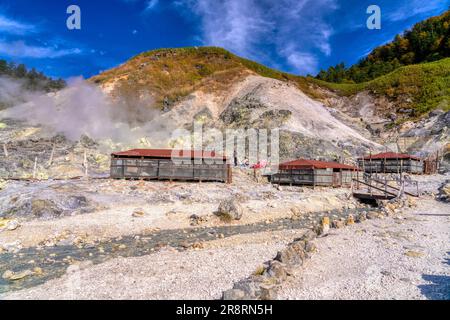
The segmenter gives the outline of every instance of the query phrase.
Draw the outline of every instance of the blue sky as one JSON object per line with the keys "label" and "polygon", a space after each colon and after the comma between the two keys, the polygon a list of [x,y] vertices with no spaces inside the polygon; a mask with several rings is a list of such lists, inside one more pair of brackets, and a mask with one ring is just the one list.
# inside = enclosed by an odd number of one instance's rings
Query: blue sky
{"label": "blue sky", "polygon": [[[237,54],[275,68],[297,74],[317,73],[321,69],[343,61],[348,65],[355,63],[375,47],[390,40],[397,34],[411,27],[414,23],[443,12],[449,8],[450,0],[280,0],[69,0],[32,0],[1,0],[0,5],[0,58],[22,63],[55,77],[69,78],[81,75],[87,78],[109,68],[119,65],[138,53],[156,48],[211,45],[223,47]],[[379,5],[382,11],[382,30],[370,30],[366,28],[367,7],[373,4]],[[81,9],[81,30],[68,30],[66,26],[67,6],[77,4]]]}

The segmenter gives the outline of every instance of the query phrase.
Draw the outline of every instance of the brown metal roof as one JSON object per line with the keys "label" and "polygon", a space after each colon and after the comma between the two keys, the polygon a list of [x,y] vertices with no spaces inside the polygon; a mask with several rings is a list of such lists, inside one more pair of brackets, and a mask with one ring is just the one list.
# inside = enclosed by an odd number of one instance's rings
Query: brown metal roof
{"label": "brown metal roof", "polygon": [[282,169],[325,169],[330,168],[334,169],[355,170],[359,170],[356,167],[348,165],[335,162],[328,162],[315,160],[300,159],[280,164],[279,168]]}
{"label": "brown metal roof", "polygon": [[420,158],[407,154],[402,154],[391,152],[385,152],[387,153],[382,153],[365,157],[361,159],[367,160],[371,160],[370,159],[374,160],[379,159],[406,159],[421,160]]}
{"label": "brown metal roof", "polygon": [[144,157],[166,159],[171,159],[173,155],[177,158],[187,158],[196,159],[200,158],[207,159],[222,159],[226,160],[226,157],[217,153],[213,151],[191,150],[162,149],[134,149],[126,151],[112,153],[112,156],[121,157],[119,156],[130,157]]}

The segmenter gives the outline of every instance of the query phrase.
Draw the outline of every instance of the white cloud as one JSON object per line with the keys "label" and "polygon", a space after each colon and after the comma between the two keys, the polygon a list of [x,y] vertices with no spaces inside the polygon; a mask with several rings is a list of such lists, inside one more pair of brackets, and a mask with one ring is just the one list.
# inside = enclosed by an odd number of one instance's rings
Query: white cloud
{"label": "white cloud", "polygon": [[194,11],[202,17],[203,29],[203,41],[208,45],[212,45],[224,47],[243,55],[250,55],[254,52],[254,47],[258,42],[262,41],[265,34],[271,33],[273,27],[269,21],[265,18],[257,0],[230,0],[220,1],[199,0],[194,3],[193,7]]}
{"label": "white cloud", "polygon": [[318,71],[318,62],[317,58],[313,55],[309,53],[305,53],[299,52],[294,51],[285,55],[289,64],[296,68],[297,71],[302,74],[316,74]]}
{"label": "white cloud", "polygon": [[70,55],[80,54],[83,52],[79,48],[65,49],[59,49],[54,47],[50,47],[32,46],[28,45],[23,41],[6,42],[0,40],[0,54],[5,55],[11,57],[15,57],[38,58],[38,59],[45,58],[57,58]]}
{"label": "white cloud", "polygon": [[159,0],[148,0],[146,4],[145,11],[150,11],[156,8],[159,3]]}
{"label": "white cloud", "polygon": [[1,14],[0,15],[0,31],[6,33],[19,35],[23,35],[31,32],[35,32],[36,30],[35,26],[21,22],[18,21],[7,17]]}
{"label": "white cloud", "polygon": [[429,14],[437,14],[441,11],[446,9],[449,5],[449,1],[445,0],[429,0],[425,1],[421,0],[408,0],[404,2],[403,0],[404,4],[397,7],[397,9],[387,15],[388,20],[393,22],[406,20],[407,19],[418,15]]}
{"label": "white cloud", "polygon": [[[336,0],[230,0],[217,1],[203,0],[191,0],[186,2],[187,7],[202,18],[202,37],[204,45],[211,45],[220,46],[247,57],[262,60],[267,59],[267,54],[263,52],[263,47],[282,56],[292,69],[291,71],[300,73],[311,72],[317,68],[317,57],[313,54],[320,54],[328,56],[333,52],[329,41],[333,33],[333,29],[326,21],[325,17],[337,8]],[[306,67],[308,63],[312,64],[310,68]],[[268,63],[273,61],[262,61]]]}

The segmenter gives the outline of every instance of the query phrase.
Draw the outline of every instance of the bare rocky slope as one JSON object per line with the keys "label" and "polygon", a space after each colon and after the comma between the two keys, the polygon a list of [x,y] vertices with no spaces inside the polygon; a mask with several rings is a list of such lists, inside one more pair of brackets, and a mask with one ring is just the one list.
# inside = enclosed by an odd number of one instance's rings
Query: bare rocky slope
{"label": "bare rocky slope", "polygon": [[[449,150],[448,126],[450,117],[445,105],[420,117],[408,116],[407,97],[393,99],[370,84],[348,94],[341,94],[342,89],[306,78],[286,74],[238,57],[220,48],[183,48],[179,49],[162,49],[141,54],[120,66],[105,72],[83,83],[79,83],[59,92],[32,98],[31,102],[0,112],[0,142],[6,147],[1,157],[0,173],[2,177],[31,177],[37,159],[35,176],[39,178],[55,177],[61,178],[85,175],[87,165],[90,174],[107,174],[110,151],[139,147],[172,147],[181,139],[171,136],[175,129],[185,129],[191,132],[195,123],[203,124],[204,129],[220,129],[223,133],[227,129],[280,129],[280,160],[302,157],[344,161],[351,164],[357,156],[387,149],[426,156],[438,150],[448,158]],[[423,68],[442,69],[441,63]],[[408,69],[399,73],[398,78],[412,71]]]}

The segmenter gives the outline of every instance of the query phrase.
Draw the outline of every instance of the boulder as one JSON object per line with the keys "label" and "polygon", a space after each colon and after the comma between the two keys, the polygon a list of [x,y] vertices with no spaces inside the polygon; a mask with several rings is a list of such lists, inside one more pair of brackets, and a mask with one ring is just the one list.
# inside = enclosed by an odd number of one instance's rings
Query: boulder
{"label": "boulder", "polygon": [[37,217],[50,218],[57,217],[61,215],[63,211],[58,207],[54,201],[46,199],[33,199],[31,202],[31,211],[33,215]]}
{"label": "boulder", "polygon": [[261,291],[260,296],[260,300],[266,301],[273,300],[277,300],[277,290],[278,290],[277,286],[273,285],[261,285],[260,289]]}
{"label": "boulder", "polygon": [[367,216],[367,219],[371,220],[378,219],[380,215],[379,213],[374,211],[369,211],[371,212],[368,212],[366,216]]}
{"label": "boulder", "polygon": [[315,229],[317,235],[324,235],[328,234],[328,233],[330,229],[330,221],[329,217],[323,217],[320,224]]}
{"label": "boulder", "polygon": [[259,299],[261,293],[260,284],[260,280],[262,280],[258,277],[250,277],[246,279],[245,279],[234,284],[233,289],[238,290],[244,292],[244,299],[247,300],[252,300]]}
{"label": "boulder", "polygon": [[340,220],[333,220],[332,223],[332,228],[339,229],[344,227],[345,225],[344,221]]}
{"label": "boulder", "polygon": [[361,223],[367,220],[367,213],[365,212],[361,212],[361,213],[357,215],[356,220],[357,223]]}
{"label": "boulder", "polygon": [[237,300],[243,300],[247,297],[246,296],[245,292],[239,289],[231,289],[223,292],[222,300],[230,301]]}
{"label": "boulder", "polygon": [[145,215],[145,213],[143,209],[137,208],[139,209],[135,209],[132,214],[132,217],[139,218],[144,217]]}
{"label": "boulder", "polygon": [[269,262],[269,264],[263,274],[266,278],[267,277],[275,279],[275,281],[279,283],[284,281],[287,279],[288,273],[285,266],[280,262],[276,260],[273,260]]}
{"label": "boulder", "polygon": [[302,236],[302,237],[295,239],[294,242],[299,241],[311,241],[315,239],[316,239],[317,235],[314,231],[310,230],[307,230]]}
{"label": "boulder", "polygon": [[346,223],[346,225],[354,225],[355,223],[354,217],[351,213],[347,218]]}
{"label": "boulder", "polygon": [[223,201],[219,204],[218,210],[213,214],[225,220],[239,220],[243,217],[244,210],[242,206],[238,200],[234,197]]}
{"label": "boulder", "polygon": [[6,228],[9,231],[13,231],[20,227],[20,223],[16,220],[12,220],[7,223]]}
{"label": "boulder", "polygon": [[439,189],[439,192],[437,196],[437,199],[440,201],[448,203],[450,202],[450,181],[446,181]]}

